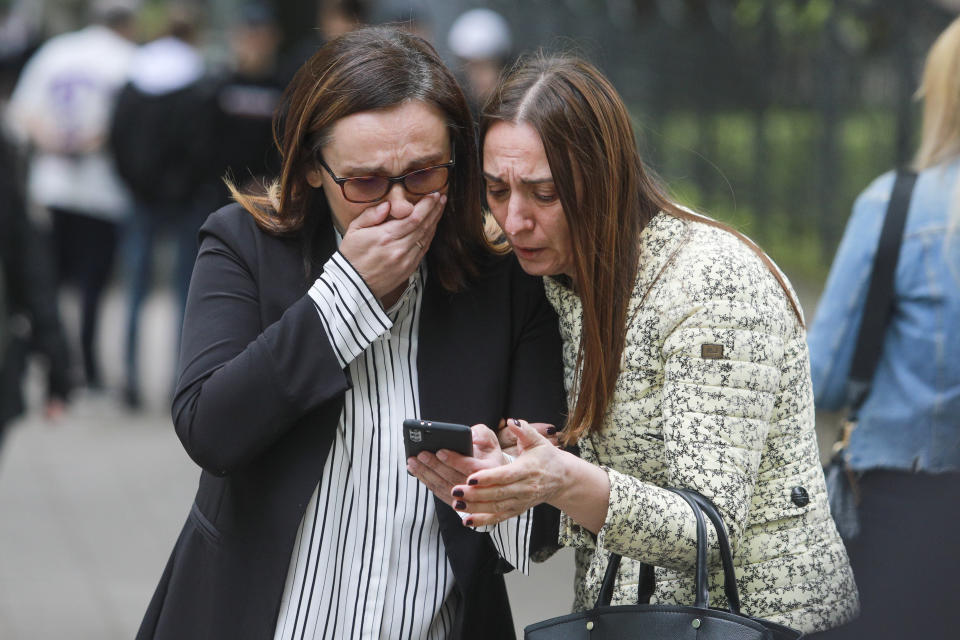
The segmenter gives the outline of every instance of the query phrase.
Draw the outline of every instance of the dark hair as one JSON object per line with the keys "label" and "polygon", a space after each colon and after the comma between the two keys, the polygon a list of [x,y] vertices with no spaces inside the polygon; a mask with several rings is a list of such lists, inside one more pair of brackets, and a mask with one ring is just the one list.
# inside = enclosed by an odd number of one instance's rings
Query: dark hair
{"label": "dark hair", "polygon": [[308,244],[319,224],[330,221],[331,212],[322,192],[307,184],[307,171],[317,168],[317,160],[335,122],[358,112],[385,109],[414,99],[436,107],[444,116],[456,156],[447,203],[428,254],[431,275],[448,291],[457,291],[478,273],[480,260],[490,252],[483,230],[476,138],[469,108],[460,88],[431,45],[417,36],[389,27],[365,27],[340,36],[323,46],[300,68],[285,91],[283,103],[274,120],[274,137],[282,159],[280,177],[261,194],[241,193],[231,184],[232,195],[255,217],[260,227],[273,234],[301,236]]}
{"label": "dark hair", "polygon": [[798,318],[802,317],[781,275],[771,262],[749,239],[720,223],[690,213],[673,204],[657,181],[647,172],[636,148],[634,133],[626,107],[609,80],[590,63],[572,56],[546,56],[541,53],[518,62],[483,108],[480,129],[481,144],[490,126],[499,121],[530,124],[541,139],[571,236],[574,278],[582,305],[582,331],[575,369],[580,372],[570,392],[578,394],[561,438],[566,445],[576,442],[585,433],[600,429],[618,377],[627,331],[627,313],[639,264],[639,235],[653,217],[661,211],[679,218],[699,221],[728,230],[749,244],[770,269],[786,292]]}

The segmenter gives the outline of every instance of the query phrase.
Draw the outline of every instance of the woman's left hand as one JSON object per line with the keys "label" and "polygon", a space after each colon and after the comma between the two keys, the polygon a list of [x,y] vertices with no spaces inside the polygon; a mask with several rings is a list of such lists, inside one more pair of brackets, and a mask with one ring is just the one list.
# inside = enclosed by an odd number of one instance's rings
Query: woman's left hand
{"label": "woman's left hand", "polygon": [[505,464],[507,460],[502,453],[495,433],[483,423],[471,426],[473,442],[473,456],[469,457],[449,450],[441,449],[436,454],[425,451],[407,459],[407,469],[410,474],[416,477],[432,491],[439,498],[457,509],[460,499],[453,496],[452,490],[455,485],[465,483],[468,476],[477,471],[491,468]]}
{"label": "woman's left hand", "polygon": [[468,526],[492,525],[520,514],[539,504],[553,500],[563,489],[566,476],[564,458],[572,456],[558,448],[527,422],[514,420],[505,428],[512,430],[516,437],[520,455],[510,464],[473,472],[466,481],[453,487],[450,494],[454,498],[456,510],[471,514],[464,522]]}

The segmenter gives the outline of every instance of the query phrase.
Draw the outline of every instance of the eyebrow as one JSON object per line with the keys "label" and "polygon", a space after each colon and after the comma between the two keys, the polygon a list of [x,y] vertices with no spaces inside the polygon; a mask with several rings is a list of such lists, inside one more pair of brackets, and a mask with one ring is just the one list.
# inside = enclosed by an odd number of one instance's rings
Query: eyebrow
{"label": "eyebrow", "polygon": [[[551,175],[550,177],[531,179],[522,179],[519,181],[523,184],[536,184],[553,183],[554,180]],[[492,175],[486,172],[483,172],[483,176],[488,180],[498,182],[505,182],[502,177]]]}
{"label": "eyebrow", "polygon": [[[400,173],[402,175],[418,169],[412,167],[425,168],[440,163],[447,154],[444,150],[438,152],[421,156],[410,161]],[[387,169],[381,165],[377,166],[368,166],[360,165],[354,166],[346,165],[342,170],[345,174],[353,174],[357,177],[369,175],[384,174],[388,173]]]}

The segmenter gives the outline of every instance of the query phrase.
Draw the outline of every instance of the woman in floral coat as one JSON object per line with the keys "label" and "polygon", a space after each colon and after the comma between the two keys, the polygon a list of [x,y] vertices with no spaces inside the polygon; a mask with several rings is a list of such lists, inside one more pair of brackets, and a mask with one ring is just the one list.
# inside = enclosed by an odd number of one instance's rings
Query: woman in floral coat
{"label": "woman in floral coat", "polygon": [[[580,458],[554,446],[540,432],[523,421],[509,420],[500,442],[516,438],[522,454],[513,462],[457,480],[458,456],[445,452],[411,461],[408,468],[439,492],[444,486],[436,477],[450,478],[447,498],[473,526],[495,523],[545,501],[563,511],[559,541],[577,549],[575,610],[593,606],[610,552],[623,555],[613,603],[635,603],[640,561],[657,566],[654,602],[690,604],[694,594],[695,518],[687,503],[664,487],[692,488],[716,503],[730,532],[743,611],[810,633],[839,625],[858,615],[857,592],[847,556],[830,515],[814,429],[814,414],[804,322],[797,300],[785,277],[751,241],[722,225],[674,205],[644,171],[626,109],[610,83],[590,64],[571,58],[537,58],[515,70],[485,107],[481,132],[487,205],[526,272],[543,276],[547,295],[560,317],[570,414],[559,441],[579,447]],[[710,578],[711,602],[723,607],[722,573],[715,553]]]}

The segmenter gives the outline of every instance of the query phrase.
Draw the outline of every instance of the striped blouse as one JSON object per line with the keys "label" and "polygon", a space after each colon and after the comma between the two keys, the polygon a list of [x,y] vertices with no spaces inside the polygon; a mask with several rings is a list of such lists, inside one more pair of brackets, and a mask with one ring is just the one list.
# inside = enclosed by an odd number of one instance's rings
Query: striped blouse
{"label": "striped blouse", "polygon": [[[322,478],[310,500],[296,538],[277,621],[275,640],[375,637],[448,639],[459,597],[440,533],[434,496],[406,471],[401,424],[405,418],[418,418],[417,343],[423,288],[426,277],[425,262],[410,278],[409,285],[397,303],[385,311],[350,263],[337,251],[309,292],[342,366],[349,371],[353,386],[346,392],[336,437],[324,465]],[[490,535],[501,556],[526,574],[530,521],[523,515],[490,529]]]}

